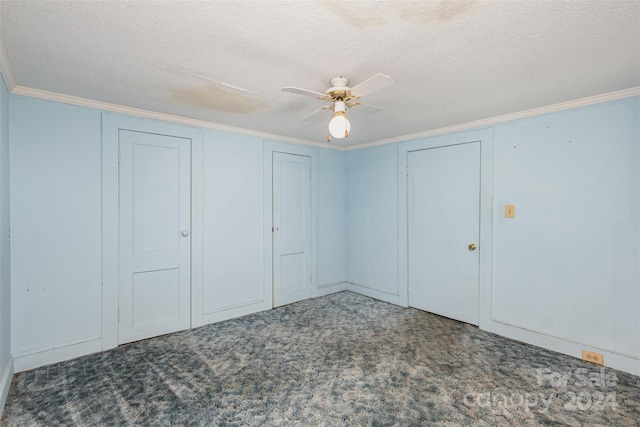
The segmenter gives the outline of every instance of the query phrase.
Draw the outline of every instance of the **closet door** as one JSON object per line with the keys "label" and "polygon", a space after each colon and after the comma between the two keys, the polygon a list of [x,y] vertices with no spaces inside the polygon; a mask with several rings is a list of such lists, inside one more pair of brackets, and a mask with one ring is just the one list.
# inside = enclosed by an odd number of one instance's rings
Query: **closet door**
{"label": "closet door", "polygon": [[125,343],[189,328],[190,320],[191,207],[190,139],[120,129],[119,135],[119,344]]}
{"label": "closet door", "polygon": [[311,251],[311,158],[306,156],[274,152],[273,157],[273,292],[274,307],[284,305],[312,297]]}
{"label": "closet door", "polygon": [[409,305],[420,309],[475,325],[479,324],[479,216],[480,194],[480,141],[408,152],[408,219]]}

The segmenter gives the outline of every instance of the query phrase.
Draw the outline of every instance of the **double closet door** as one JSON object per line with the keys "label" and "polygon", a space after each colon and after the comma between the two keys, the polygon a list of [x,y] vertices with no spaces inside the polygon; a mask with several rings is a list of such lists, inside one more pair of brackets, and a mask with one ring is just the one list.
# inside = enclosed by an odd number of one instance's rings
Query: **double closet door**
{"label": "double closet door", "polygon": [[[120,129],[118,135],[119,170],[118,181],[118,344],[130,342],[190,328],[191,322],[191,139],[132,130]],[[272,230],[273,258],[273,306],[280,306],[312,297],[312,215],[311,156],[273,151],[272,156],[273,225]]]}

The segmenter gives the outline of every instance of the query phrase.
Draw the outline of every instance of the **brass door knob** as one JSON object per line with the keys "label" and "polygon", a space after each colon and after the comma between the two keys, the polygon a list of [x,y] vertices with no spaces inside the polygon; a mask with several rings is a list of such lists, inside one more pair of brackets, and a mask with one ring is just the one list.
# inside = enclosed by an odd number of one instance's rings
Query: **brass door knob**
{"label": "brass door knob", "polygon": [[474,243],[468,245],[468,249],[472,251],[476,249],[477,248],[476,244],[472,244]]}

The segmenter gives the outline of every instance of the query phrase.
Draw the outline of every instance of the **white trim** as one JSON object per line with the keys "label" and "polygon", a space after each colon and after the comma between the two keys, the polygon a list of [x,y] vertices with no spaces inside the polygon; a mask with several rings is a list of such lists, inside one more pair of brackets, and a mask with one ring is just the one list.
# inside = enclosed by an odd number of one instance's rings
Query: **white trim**
{"label": "white trim", "polygon": [[9,61],[8,56],[3,43],[0,38],[0,72],[4,79],[6,85],[9,92],[13,92],[16,87],[16,84],[12,68]]}
{"label": "white trim", "polygon": [[[158,122],[108,113],[102,113],[102,239],[103,245],[102,258],[102,350],[113,348],[118,345],[118,269],[119,262],[118,251],[118,206],[119,202],[118,191],[118,152],[119,130],[122,129],[181,137],[191,140],[191,148],[201,155],[202,147],[203,133],[202,129],[176,125],[177,124]],[[203,212],[192,207],[192,237],[193,235],[193,224],[201,224]],[[194,275],[192,269],[191,280],[191,290],[202,287],[202,275]],[[198,191],[196,182],[196,195]],[[198,184],[202,187],[202,181]]]}
{"label": "white trim", "polygon": [[248,306],[255,306],[259,305],[264,302],[264,297],[256,299],[239,303],[227,305],[228,306],[218,307],[214,308],[207,311],[203,311],[204,315],[209,315],[232,310]]}
{"label": "white trim", "polygon": [[407,198],[408,184],[407,177],[408,153],[414,151],[478,141],[480,142],[480,216],[479,223],[480,227],[479,256],[479,328],[490,331],[490,326],[492,311],[491,300],[492,278],[492,246],[493,224],[492,216],[493,204],[493,147],[494,133],[492,128],[435,137],[402,143],[398,145],[398,225],[399,275],[398,279],[399,287],[399,305],[408,306],[408,213]]}
{"label": "white trim", "polygon": [[537,336],[543,336],[578,345],[585,349],[592,348],[596,348],[601,351],[617,354],[621,356],[637,360],[640,364],[640,355],[635,355],[617,351],[609,347],[603,347],[589,342],[572,339],[568,337],[545,332],[523,326],[510,322],[501,320],[494,317],[492,320],[492,325],[500,324],[509,328],[513,328],[533,333]]}
{"label": "white trim", "polygon": [[272,139],[295,144],[332,149],[340,151],[344,151],[343,147],[315,141],[264,132],[185,117],[120,105],[52,92],[20,86],[15,86],[11,93],[17,95],[41,99],[95,109],[137,117],[157,120],[195,127],[212,129],[239,134],[253,136],[265,139]]}
{"label": "white trim", "polygon": [[337,282],[332,282],[321,284],[318,287],[318,289],[329,288],[331,287],[343,285],[347,283],[348,282],[342,281],[335,281]]}
{"label": "white trim", "polygon": [[204,297],[204,154],[204,135],[200,141],[196,141],[192,140],[191,149],[191,327],[194,328],[209,323],[203,310],[202,302]]}
{"label": "white trim", "polygon": [[[603,354],[604,362],[604,366],[609,367],[635,375],[640,377],[640,361],[636,358],[631,357],[596,347],[586,345],[520,328],[493,321],[491,324],[491,332],[511,339],[527,343],[536,346],[580,359],[582,358],[582,350],[588,350],[597,352]],[[593,368],[599,368],[595,364]]]}
{"label": "white trim", "polygon": [[323,284],[318,286],[317,297],[325,296],[331,294],[341,292],[347,290],[347,286],[348,286],[347,282],[341,281],[343,282],[338,282]]}
{"label": "white trim", "polygon": [[482,128],[504,122],[546,114],[566,110],[607,102],[618,100],[640,95],[640,86],[608,93],[578,99],[526,110],[488,118],[420,132],[390,138],[357,145],[349,146],[345,147],[345,151],[349,151],[382,145],[419,139],[441,135]]}
{"label": "white trim", "polygon": [[399,301],[399,296],[397,295],[384,292],[370,288],[366,286],[351,282],[346,282],[346,290],[365,296],[393,304],[397,305],[401,305]]}
{"label": "white trim", "polygon": [[111,116],[102,114],[102,138],[101,143],[102,147],[102,321],[101,326],[103,350],[117,347],[118,343],[118,283],[119,279],[118,270],[119,261],[118,238],[118,196],[119,192],[118,183],[118,133],[117,124],[111,123],[115,118]]}
{"label": "white trim", "polygon": [[11,384],[14,372],[14,361],[10,355],[8,358],[0,379],[0,420],[3,414],[4,408]]}
{"label": "white trim", "polygon": [[271,309],[273,307],[264,301],[259,301],[257,302],[251,302],[223,308],[212,311],[201,315],[198,323],[193,325],[193,328],[236,318],[252,314]]}
{"label": "white trim", "polygon": [[263,236],[263,270],[265,301],[269,306],[273,308],[273,235],[272,231],[273,217],[273,191],[272,187],[273,177],[273,152],[278,152],[311,157],[311,249],[312,287],[312,298],[318,297],[319,255],[319,170],[318,152],[316,148],[295,145],[265,140],[263,148],[263,180],[264,184],[263,215],[264,220],[263,225],[264,229]]}
{"label": "white trim", "polygon": [[58,344],[54,344],[42,347],[19,352],[13,354],[14,359],[18,359],[27,356],[29,356],[40,353],[44,353],[53,350],[64,347],[74,346],[78,344],[86,343],[87,342],[101,339],[101,334],[92,336],[76,340],[66,342]]}
{"label": "white trim", "polygon": [[27,352],[24,352],[14,357],[14,367],[16,373],[36,368],[50,364],[64,361],[102,351],[102,340],[100,336],[96,336],[82,340],[45,347]]}
{"label": "white trim", "polygon": [[477,133],[482,137],[480,158],[481,162],[480,169],[480,182],[481,186],[480,195],[480,207],[479,266],[479,328],[489,331],[492,313],[493,257],[493,197],[494,157],[494,129],[490,128]]}
{"label": "white trim", "polygon": [[263,295],[266,303],[272,308],[273,306],[273,207],[273,190],[272,186],[273,168],[271,143],[267,141],[263,141],[263,240]]}
{"label": "white trim", "polygon": [[[159,120],[191,126],[214,129],[229,132],[297,144],[342,151],[351,151],[369,147],[394,143],[481,128],[504,122],[606,102],[617,100],[640,95],[640,86],[535,108],[493,117],[453,125],[356,145],[339,146],[315,141],[258,131],[206,121],[104,102],[16,85],[7,60],[0,58],[0,69],[12,94],[36,98],[134,116]],[[2,67],[5,61],[8,66]]]}

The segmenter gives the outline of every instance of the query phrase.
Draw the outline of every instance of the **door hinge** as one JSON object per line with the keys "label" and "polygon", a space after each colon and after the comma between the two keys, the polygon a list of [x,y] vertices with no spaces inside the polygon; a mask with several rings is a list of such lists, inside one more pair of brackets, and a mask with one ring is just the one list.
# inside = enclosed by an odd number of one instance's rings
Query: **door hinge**
{"label": "door hinge", "polygon": [[118,307],[118,313],[117,317],[118,319],[118,323],[120,320],[120,310]]}
{"label": "door hinge", "polygon": [[407,177],[409,174],[409,168],[407,165],[405,168],[405,173]]}

